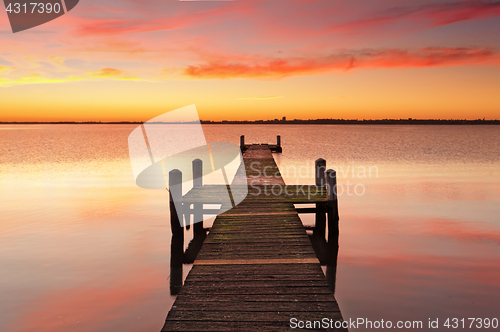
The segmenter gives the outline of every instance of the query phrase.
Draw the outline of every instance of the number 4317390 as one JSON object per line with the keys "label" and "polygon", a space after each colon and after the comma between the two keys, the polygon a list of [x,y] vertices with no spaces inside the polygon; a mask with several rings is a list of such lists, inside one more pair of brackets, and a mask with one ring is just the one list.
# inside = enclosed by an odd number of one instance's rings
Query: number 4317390
{"label": "number 4317390", "polygon": [[444,327],[451,328],[493,328],[495,329],[499,327],[499,322],[497,318],[489,319],[491,318],[470,318],[466,319],[464,318],[460,319],[456,318],[448,318],[443,325]]}
{"label": "number 4317390", "polygon": [[7,12],[17,14],[22,13],[27,14],[31,13],[32,14],[56,13],[60,13],[61,9],[61,5],[58,3],[53,4],[49,3],[43,4],[45,3],[9,3],[6,9]]}

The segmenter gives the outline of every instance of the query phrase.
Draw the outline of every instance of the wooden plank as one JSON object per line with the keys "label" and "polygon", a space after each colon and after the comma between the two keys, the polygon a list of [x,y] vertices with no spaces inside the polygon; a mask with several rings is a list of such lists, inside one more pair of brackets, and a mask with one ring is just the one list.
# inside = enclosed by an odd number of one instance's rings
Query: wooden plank
{"label": "wooden plank", "polygon": [[[327,199],[327,193],[326,188],[319,188],[313,185],[287,185],[278,183],[265,185],[258,184],[256,179],[250,178],[247,173],[248,188],[247,203],[251,203],[253,201],[257,204],[263,204],[259,201],[271,202],[273,201],[287,203],[301,203],[306,204],[320,202],[325,202]],[[220,203],[220,198],[227,194],[227,187],[222,185],[206,185],[200,188],[194,188],[187,192],[183,197],[183,202],[187,204],[197,203],[212,204],[216,204]],[[274,178],[270,178],[269,182],[275,181]]]}
{"label": "wooden plank", "polygon": [[[224,321],[220,322],[210,321],[207,322],[203,321],[173,321],[170,325],[171,329],[162,331],[181,331],[198,332],[202,331],[211,332],[256,331],[268,332],[285,331],[290,332],[290,326],[288,322],[259,322],[256,329],[256,324],[253,322],[230,322]],[[321,329],[321,331],[343,331],[345,330],[325,329]],[[314,330],[308,329],[301,329],[301,331],[319,331],[319,329]]]}
{"label": "wooden plank", "polygon": [[217,260],[203,260],[201,259],[194,262],[194,265],[242,265],[265,264],[272,264],[293,263],[316,263],[318,258],[313,258],[295,259],[291,258],[287,259],[277,259],[271,258],[273,259],[249,259]]}
{"label": "wooden plank", "polygon": [[[300,307],[291,302],[279,301],[255,302],[231,301],[220,301],[218,304],[217,311],[222,312],[235,312],[239,311],[250,312],[289,312],[293,311],[300,312],[318,311],[325,312],[339,312],[338,308],[335,301],[311,302],[304,302]],[[182,306],[185,310],[192,311],[209,311],[213,310],[212,304],[209,302],[202,302],[187,300],[182,301],[177,301],[175,306]]]}
{"label": "wooden plank", "polygon": [[184,321],[191,321],[195,320],[207,322],[254,322],[254,329],[261,322],[274,322],[279,323],[285,322],[289,324],[290,318],[294,317],[303,320],[320,320],[324,318],[333,318],[338,320],[342,317],[339,311],[320,312],[316,311],[302,312],[304,311],[293,311],[285,312],[277,311],[263,312],[225,311],[200,311],[190,312],[177,310],[170,316],[172,320]]}

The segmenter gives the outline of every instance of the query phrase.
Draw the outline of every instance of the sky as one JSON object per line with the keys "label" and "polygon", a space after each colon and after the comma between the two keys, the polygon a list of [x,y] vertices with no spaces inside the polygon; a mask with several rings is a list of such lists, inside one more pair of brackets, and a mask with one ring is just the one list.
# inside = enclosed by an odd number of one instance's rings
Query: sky
{"label": "sky", "polygon": [[5,11],[0,10],[0,121],[145,121],[171,110],[195,103],[202,120],[249,120],[283,118],[296,119],[328,118],[365,119],[401,118],[500,119],[500,1],[357,0],[306,1],[302,0],[183,1],[167,0],[82,0],[70,13],[41,26],[13,34]]}

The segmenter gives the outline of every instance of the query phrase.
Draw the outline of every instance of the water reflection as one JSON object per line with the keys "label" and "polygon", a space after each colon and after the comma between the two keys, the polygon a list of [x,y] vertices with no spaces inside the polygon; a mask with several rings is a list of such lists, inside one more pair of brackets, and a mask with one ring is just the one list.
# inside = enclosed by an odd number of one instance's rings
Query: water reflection
{"label": "water reflection", "polygon": [[183,283],[183,264],[193,264],[201,248],[206,237],[207,229],[203,229],[203,222],[199,222],[194,225],[199,229],[194,235],[187,248],[184,251],[184,232],[182,227],[174,232],[172,232],[171,243],[170,272],[170,295],[177,295],[181,290]]}
{"label": "water reflection", "polygon": [[[170,198],[170,222],[172,235],[171,240],[170,273],[170,295],[177,295],[181,290],[183,282],[183,264],[193,264],[202,246],[207,234],[207,229],[204,228],[204,214],[203,203],[195,203],[191,204],[182,202],[182,199],[176,203],[172,189],[169,196]],[[186,249],[184,247],[184,229],[189,230],[191,222],[199,220],[193,224],[193,237]],[[201,176],[197,186],[195,182],[195,188],[201,188]],[[185,210],[181,213],[177,213],[177,207]],[[190,209],[190,205],[193,205],[193,210]]]}
{"label": "water reflection", "polygon": [[[331,212],[327,207],[327,203],[317,203],[316,206],[315,219],[315,223],[314,227],[306,227],[306,229],[312,229],[312,234],[309,234],[309,238],[320,264],[326,268],[326,277],[331,290],[335,295],[338,253],[339,249],[339,231],[338,222],[339,222],[337,210]],[[328,218],[328,232],[326,232],[327,220]]]}
{"label": "water reflection", "polygon": [[[274,141],[278,133],[282,135],[284,152],[279,158],[279,163],[285,171],[290,166],[299,167],[320,157],[327,159],[328,166],[377,165],[380,177],[363,179],[367,193],[362,196],[342,196],[336,295],[345,318],[366,317],[370,319],[427,319],[431,317],[494,317],[500,306],[500,222],[500,126],[370,126],[206,125],[204,131],[208,141],[238,142],[240,135],[246,135],[248,142]],[[30,330],[67,331],[77,324],[78,329],[90,331],[159,331],[174,298],[169,295],[170,228],[167,192],[136,189],[131,172],[126,139],[136,125],[54,125],[50,126],[0,126],[0,241],[2,245],[0,279],[0,331]],[[314,176],[297,178],[283,170],[283,175],[287,184],[313,184]],[[304,224],[314,224],[308,214]],[[339,177],[340,184],[352,179],[348,178]],[[189,267],[185,264],[182,271],[185,276]]]}

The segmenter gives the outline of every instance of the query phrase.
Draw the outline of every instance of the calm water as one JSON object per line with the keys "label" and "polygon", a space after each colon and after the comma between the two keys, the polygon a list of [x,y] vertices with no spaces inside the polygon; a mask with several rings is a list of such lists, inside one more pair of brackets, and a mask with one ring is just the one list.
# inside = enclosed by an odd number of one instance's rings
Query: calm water
{"label": "calm water", "polygon": [[[425,325],[429,318],[500,317],[500,126],[342,126],[206,125],[204,129],[208,140],[239,143],[239,135],[244,134],[248,143],[275,142],[277,133],[282,136],[284,153],[275,157],[288,184],[313,183],[313,161],[320,157],[327,160],[328,167],[336,168],[344,191],[339,200],[341,232],[336,295],[345,319],[362,317],[374,320],[423,320]],[[20,125],[0,127],[0,331],[159,331],[174,299],[168,294],[170,234],[166,191],[146,190],[135,186],[128,156],[127,137],[136,126],[122,125]],[[304,217],[304,223],[312,223],[311,217]]]}

